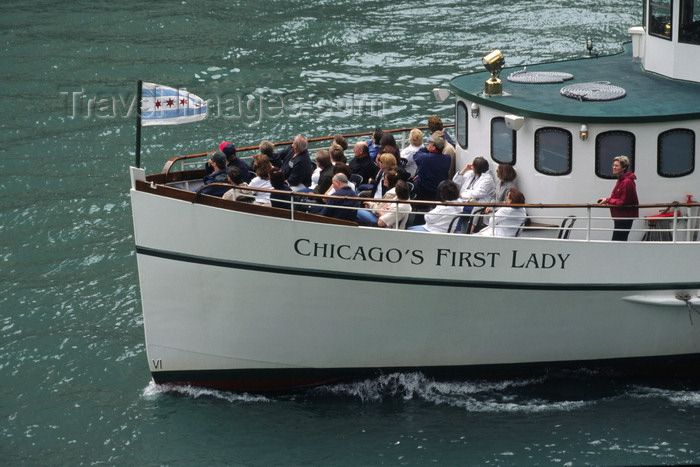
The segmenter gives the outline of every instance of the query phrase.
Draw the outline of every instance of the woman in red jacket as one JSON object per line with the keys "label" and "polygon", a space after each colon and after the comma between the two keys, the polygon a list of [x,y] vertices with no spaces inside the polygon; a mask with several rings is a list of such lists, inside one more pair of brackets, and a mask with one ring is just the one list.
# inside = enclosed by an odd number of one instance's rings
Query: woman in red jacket
{"label": "woman in red jacket", "polygon": [[629,171],[630,163],[629,158],[625,156],[619,156],[614,158],[612,167],[614,176],[617,175],[618,179],[616,184],[609,198],[602,198],[598,200],[598,204],[610,205],[611,215],[614,221],[614,230],[612,238],[613,241],[626,241],[635,218],[639,217],[638,200],[635,182],[636,177],[634,173]]}

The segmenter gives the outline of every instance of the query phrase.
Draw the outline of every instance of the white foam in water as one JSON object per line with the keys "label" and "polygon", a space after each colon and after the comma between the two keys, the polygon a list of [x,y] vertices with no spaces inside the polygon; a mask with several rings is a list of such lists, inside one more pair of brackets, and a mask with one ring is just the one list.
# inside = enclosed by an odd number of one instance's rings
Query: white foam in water
{"label": "white foam in water", "polygon": [[700,392],[696,391],[676,390],[638,386],[630,393],[633,397],[642,398],[663,398],[673,403],[685,405],[700,406]]}
{"label": "white foam in water", "polygon": [[164,384],[160,385],[151,380],[148,385],[143,391],[142,396],[147,399],[154,399],[162,394],[175,394],[193,398],[208,397],[224,400],[228,402],[251,402],[255,403],[264,402],[271,402],[271,400],[265,397],[257,395],[252,395],[245,393],[236,393],[186,385],[185,386]]}
{"label": "white foam in water", "polygon": [[586,401],[549,401],[535,398],[527,399],[520,395],[514,395],[508,390],[534,385],[541,384],[544,379],[513,380],[466,382],[436,382],[420,373],[395,373],[354,383],[331,385],[318,388],[313,392],[356,397],[363,401],[380,401],[386,397],[393,398],[399,397],[405,400],[417,399],[437,404],[463,408],[471,412],[522,412],[529,413],[551,411],[566,411],[578,409],[586,405]]}

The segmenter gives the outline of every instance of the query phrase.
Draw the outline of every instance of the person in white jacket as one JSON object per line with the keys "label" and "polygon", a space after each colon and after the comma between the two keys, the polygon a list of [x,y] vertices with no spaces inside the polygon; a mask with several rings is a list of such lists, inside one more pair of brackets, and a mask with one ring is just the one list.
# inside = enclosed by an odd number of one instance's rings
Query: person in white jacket
{"label": "person in white jacket", "polygon": [[[506,206],[497,209],[493,216],[487,216],[489,226],[473,235],[488,236],[511,237],[517,236],[520,229],[525,223],[527,214],[524,207]],[[525,203],[525,196],[516,188],[510,188],[506,195],[506,203],[516,205]]]}
{"label": "person in white jacket", "polygon": [[[408,230],[441,233],[446,233],[449,229],[450,224],[455,217],[463,210],[459,205],[439,205],[424,215],[425,224],[408,227]],[[441,202],[459,202],[459,187],[453,182],[448,180],[441,183],[438,189],[438,193]]]}
{"label": "person in white jacket", "polygon": [[489,171],[489,165],[487,160],[482,157],[476,157],[472,163],[468,163],[464,168],[456,173],[452,180],[460,187],[460,198],[466,202],[470,202],[491,203],[495,198],[495,185],[493,177]]}

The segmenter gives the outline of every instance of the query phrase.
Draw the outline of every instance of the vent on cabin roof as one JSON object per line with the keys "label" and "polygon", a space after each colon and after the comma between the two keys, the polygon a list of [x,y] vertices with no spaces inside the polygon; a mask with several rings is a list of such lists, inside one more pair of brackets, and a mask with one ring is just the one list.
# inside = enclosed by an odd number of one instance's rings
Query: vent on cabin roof
{"label": "vent on cabin roof", "polygon": [[609,82],[603,81],[598,82],[578,83],[563,87],[560,92],[563,96],[581,101],[608,101],[620,99],[626,96],[626,92],[623,88],[613,85]]}
{"label": "vent on cabin roof", "polygon": [[507,78],[510,82],[529,84],[553,84],[560,83],[573,78],[573,75],[565,72],[548,72],[542,71],[528,72],[525,67],[523,70],[517,71],[510,74]]}

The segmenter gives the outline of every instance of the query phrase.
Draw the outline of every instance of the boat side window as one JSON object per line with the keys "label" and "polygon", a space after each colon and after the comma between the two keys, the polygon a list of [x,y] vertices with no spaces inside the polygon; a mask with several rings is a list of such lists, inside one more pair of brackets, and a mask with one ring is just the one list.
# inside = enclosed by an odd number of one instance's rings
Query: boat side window
{"label": "boat side window", "polygon": [[601,133],[596,137],[595,148],[595,171],[597,176],[601,178],[612,179],[618,178],[612,173],[612,167],[613,159],[618,156],[623,155],[627,156],[630,160],[631,164],[630,170],[634,172],[635,150],[635,137],[633,133],[622,131],[610,131]]}
{"label": "boat side window", "polygon": [[535,168],[538,172],[549,175],[566,175],[572,172],[572,133],[562,128],[546,127],[536,130],[535,135]]}
{"label": "boat side window", "polygon": [[505,163],[514,165],[516,161],[516,132],[508,128],[503,117],[496,117],[491,120],[491,158],[498,163]]}
{"label": "boat side window", "polygon": [[679,42],[694,44],[700,44],[700,0],[681,0],[679,34]]}
{"label": "boat side window", "polygon": [[695,135],[694,131],[687,129],[673,129],[661,133],[658,138],[657,157],[657,173],[663,177],[679,177],[687,175],[694,172],[695,154]]}
{"label": "boat side window", "polygon": [[672,12],[673,0],[650,0],[649,15],[649,33],[653,35],[671,40],[672,36]]}
{"label": "boat side window", "polygon": [[455,110],[455,129],[457,142],[462,149],[467,149],[468,145],[468,112],[466,104],[462,101],[458,101]]}

